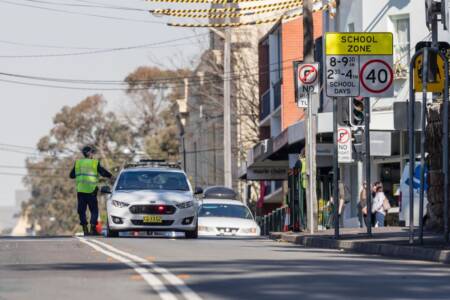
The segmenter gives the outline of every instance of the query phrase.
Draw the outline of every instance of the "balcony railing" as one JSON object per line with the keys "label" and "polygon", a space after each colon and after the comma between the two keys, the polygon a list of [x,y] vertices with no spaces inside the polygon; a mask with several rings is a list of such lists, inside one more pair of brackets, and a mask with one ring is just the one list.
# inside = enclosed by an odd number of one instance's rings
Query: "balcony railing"
{"label": "balcony railing", "polygon": [[263,95],[261,98],[261,103],[260,116],[260,120],[262,120],[266,118],[270,113],[270,90],[267,90]]}
{"label": "balcony railing", "polygon": [[274,99],[274,110],[276,110],[281,104],[281,80],[275,84],[273,85]]}

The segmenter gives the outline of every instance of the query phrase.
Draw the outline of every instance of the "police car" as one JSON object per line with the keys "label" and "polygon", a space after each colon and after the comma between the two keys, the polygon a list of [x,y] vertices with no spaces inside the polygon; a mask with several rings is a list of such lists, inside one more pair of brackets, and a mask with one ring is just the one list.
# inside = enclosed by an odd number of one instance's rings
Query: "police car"
{"label": "police car", "polygon": [[[112,189],[108,187],[102,187],[101,192],[109,195],[107,202],[107,223],[106,234],[110,237],[117,237],[121,231],[174,231],[185,232],[186,238],[197,238],[198,234],[197,221],[197,215],[198,205],[192,188],[185,173],[173,164],[169,164],[163,161],[143,160],[138,163],[128,165],[120,172]],[[196,194],[202,193],[201,189],[197,189]]]}

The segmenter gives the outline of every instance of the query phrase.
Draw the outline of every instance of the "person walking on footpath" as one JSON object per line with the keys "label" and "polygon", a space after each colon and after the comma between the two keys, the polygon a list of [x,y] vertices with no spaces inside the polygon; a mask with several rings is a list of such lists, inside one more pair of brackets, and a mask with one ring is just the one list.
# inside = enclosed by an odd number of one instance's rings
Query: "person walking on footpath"
{"label": "person walking on footpath", "polygon": [[[93,146],[83,146],[82,153],[85,158],[76,160],[75,164],[70,173],[70,178],[75,179],[76,183],[77,197],[78,201],[77,210],[79,217],[81,227],[82,226],[84,235],[98,235],[96,228],[99,213],[98,210],[98,203],[97,199],[99,176],[112,179],[112,174],[101,166],[99,160],[94,159],[95,149]],[[87,208],[89,208],[90,214],[90,232],[88,229],[86,215]]]}
{"label": "person walking on footpath", "polygon": [[364,226],[363,224],[365,224],[367,228],[368,226],[367,198],[366,191],[367,183],[368,182],[364,181],[360,189],[359,196],[359,201],[357,206],[358,208],[358,216],[360,227],[361,228],[365,227]]}
{"label": "person walking on footpath", "polygon": [[379,185],[376,189],[376,193],[374,199],[373,198],[372,212],[375,213],[375,218],[376,222],[375,227],[384,227],[384,224],[386,212],[386,204],[387,199],[383,191],[383,187]]}

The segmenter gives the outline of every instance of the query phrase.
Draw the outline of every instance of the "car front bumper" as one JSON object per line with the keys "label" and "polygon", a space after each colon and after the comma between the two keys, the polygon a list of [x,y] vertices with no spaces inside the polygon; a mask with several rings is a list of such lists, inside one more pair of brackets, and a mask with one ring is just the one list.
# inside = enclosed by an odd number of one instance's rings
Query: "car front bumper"
{"label": "car front bumper", "polygon": [[[181,231],[186,232],[195,230],[197,225],[197,211],[195,206],[183,209],[177,208],[175,213],[170,215],[160,214],[134,214],[130,212],[129,207],[115,207],[109,201],[107,205],[108,225],[110,229],[120,231]],[[143,223],[144,216],[148,215],[160,216],[163,222],[162,224],[148,223]],[[192,221],[188,224],[183,224],[183,221],[192,218]],[[116,222],[119,217],[121,222]]]}
{"label": "car front bumper", "polygon": [[206,231],[199,228],[198,236],[209,237],[258,237],[260,236],[260,232],[259,227],[256,232],[250,233],[252,232],[243,232],[240,230],[236,232],[221,232],[217,230],[211,231]]}

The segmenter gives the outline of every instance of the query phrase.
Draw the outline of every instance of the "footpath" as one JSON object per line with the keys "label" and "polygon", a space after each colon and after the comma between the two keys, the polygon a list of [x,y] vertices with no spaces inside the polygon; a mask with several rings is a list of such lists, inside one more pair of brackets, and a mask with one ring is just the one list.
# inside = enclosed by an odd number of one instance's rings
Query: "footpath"
{"label": "footpath", "polygon": [[415,241],[413,245],[409,245],[409,233],[408,228],[402,227],[386,227],[382,228],[372,228],[372,237],[367,235],[367,228],[340,228],[340,237],[337,241],[334,237],[334,229],[327,230],[318,232],[312,235],[306,232],[295,233],[291,232],[271,232],[269,238],[276,240],[293,243],[312,248],[316,248],[339,249],[352,252],[379,255],[397,258],[438,262],[446,264],[450,264],[450,244],[445,244],[442,233],[441,235],[433,233],[424,233],[424,244],[420,245],[418,239],[418,232],[415,233]]}

